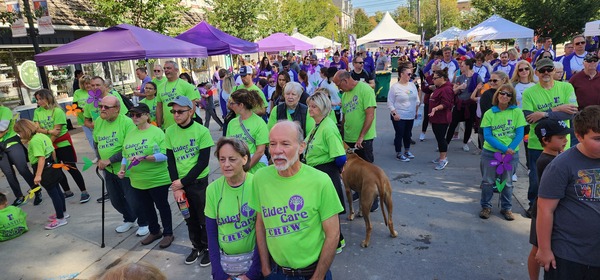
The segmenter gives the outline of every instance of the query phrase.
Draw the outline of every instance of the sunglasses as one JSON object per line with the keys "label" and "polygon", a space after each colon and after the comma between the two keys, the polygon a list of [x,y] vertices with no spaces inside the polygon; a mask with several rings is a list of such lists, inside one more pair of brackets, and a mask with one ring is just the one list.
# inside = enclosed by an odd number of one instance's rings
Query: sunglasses
{"label": "sunglasses", "polygon": [[171,109],[170,112],[175,115],[176,114],[180,115],[185,113],[186,112],[190,111],[192,109],[182,110],[177,110]]}
{"label": "sunglasses", "polygon": [[519,67],[518,72],[530,71],[530,69],[528,68],[520,68]]}
{"label": "sunglasses", "polygon": [[576,42],[573,44],[578,46],[580,45],[584,45],[587,43],[584,41],[580,41],[582,42]]}
{"label": "sunglasses", "polygon": [[490,79],[489,81],[493,83],[496,83],[501,80],[495,79]]}
{"label": "sunglasses", "polygon": [[538,72],[543,73],[541,74],[545,73],[549,73],[553,71],[554,71],[554,67],[543,67],[539,69],[538,68]]}
{"label": "sunglasses", "polygon": [[98,105],[98,108],[102,110],[107,110],[113,108],[117,107],[116,106],[100,105]]}
{"label": "sunglasses", "polygon": [[598,58],[589,58],[591,59],[586,59],[583,61],[590,63],[595,63],[599,61]]}
{"label": "sunglasses", "polygon": [[364,64],[364,62],[353,62],[356,64]]}
{"label": "sunglasses", "polygon": [[155,72],[161,72],[161,70],[152,70]]}
{"label": "sunglasses", "polygon": [[128,114],[130,118],[140,118],[145,114],[143,113],[137,113],[131,112]]}
{"label": "sunglasses", "polygon": [[499,93],[498,91],[498,94],[507,96],[508,97],[512,97],[513,95],[512,93],[504,91],[500,91]]}

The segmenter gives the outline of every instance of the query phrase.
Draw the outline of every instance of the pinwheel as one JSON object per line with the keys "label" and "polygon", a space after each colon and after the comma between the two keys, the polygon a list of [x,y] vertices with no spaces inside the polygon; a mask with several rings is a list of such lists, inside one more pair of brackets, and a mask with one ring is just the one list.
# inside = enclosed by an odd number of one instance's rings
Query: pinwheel
{"label": "pinwheel", "polygon": [[[505,171],[509,171],[513,169],[511,163],[512,159],[512,155],[511,154],[507,154],[503,156],[500,152],[496,152],[494,155],[495,159],[490,162],[491,167],[492,166],[496,166],[496,172],[498,175],[502,175]],[[506,184],[505,180],[502,181],[498,178],[495,182],[495,186],[498,191],[501,193]]]}
{"label": "pinwheel", "polygon": [[77,114],[81,113],[82,111],[78,106],[77,104],[73,104],[71,105],[66,105],[67,110],[66,115],[70,115],[77,116]]}
{"label": "pinwheel", "polygon": [[87,102],[89,104],[93,103],[95,108],[98,108],[99,103],[101,100],[102,91],[99,89],[95,90],[97,91],[91,91],[93,90],[88,91],[89,95],[89,99],[88,97]]}
{"label": "pinwheel", "polygon": [[67,164],[61,163],[54,163],[56,164],[52,164],[52,168],[58,169],[61,168],[66,171],[70,170],[71,169],[76,169],[76,167]]}
{"label": "pinwheel", "polygon": [[24,197],[24,201],[28,201],[26,200],[30,199],[34,198],[35,194],[35,192],[39,191],[41,188],[41,186],[37,186],[32,189],[30,189],[26,195]]}

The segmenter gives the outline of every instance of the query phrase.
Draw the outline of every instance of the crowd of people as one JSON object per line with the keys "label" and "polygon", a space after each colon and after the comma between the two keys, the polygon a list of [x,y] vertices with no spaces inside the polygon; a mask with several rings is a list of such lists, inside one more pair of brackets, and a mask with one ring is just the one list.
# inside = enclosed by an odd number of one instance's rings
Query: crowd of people
{"label": "crowd of people", "polygon": [[[448,147],[457,137],[457,128],[464,122],[462,150],[469,153],[471,134],[478,133],[477,150],[481,164],[481,219],[488,219],[492,212],[491,200],[495,192],[501,193],[501,215],[507,220],[514,220],[511,199],[522,142],[529,172],[528,216],[532,217],[532,251],[528,265],[533,280],[541,264],[551,275],[568,275],[580,265],[592,266],[597,277],[600,264],[582,254],[597,255],[597,250],[574,252],[569,247],[587,242],[560,240],[560,234],[581,234],[582,217],[573,217],[574,211],[600,213],[593,185],[598,161],[598,128],[600,80],[597,53],[585,50],[586,38],[578,35],[572,39],[573,52],[557,58],[550,39],[544,37],[534,49],[513,49],[498,54],[484,47],[477,50],[468,46],[436,48],[429,54],[418,46],[375,52],[335,52],[331,61],[319,60],[316,54],[263,57],[258,65],[241,60],[237,73],[217,68],[213,80],[196,85],[190,73],[180,73],[178,63],[170,61],[154,65],[152,79],[145,68],[137,68],[136,75],[143,82],[132,101],[112,89],[106,79],[81,74],[72,100],[83,110],[76,117],[96,155],[95,163],[106,181],[107,191],[97,202],[108,200],[124,221],[114,230],[123,234],[136,226],[143,246],[158,242],[160,248],[168,248],[174,240],[169,190],[180,208],[186,223],[192,250],[183,261],[188,264],[212,265],[213,279],[320,279],[333,279],[328,267],[345,246],[338,215],[346,212],[340,175],[346,161],[346,144],[365,161],[375,163],[373,148],[377,134],[376,115],[375,72],[389,68],[389,56],[400,56],[397,81],[389,89],[386,106],[394,132],[395,159],[407,163],[419,156],[411,152],[413,125],[423,109],[420,141],[424,141],[430,123],[440,156],[433,160],[435,170],[443,170],[449,164]],[[15,120],[10,109],[0,105],[0,165],[16,198],[11,207],[22,205],[25,200],[12,166],[16,167],[34,193],[34,206],[43,202],[39,185],[46,189],[55,209],[45,229],[53,229],[69,224],[65,200],[74,195],[62,170],[66,169],[79,188],[81,204],[91,200],[77,163],[77,154],[68,131],[65,111],[59,107],[51,90],[41,89],[34,94],[39,105],[32,120]],[[222,176],[209,183],[211,149],[217,160]],[[208,127],[212,117],[220,127],[224,137],[213,140]],[[6,195],[1,195],[0,210],[7,208]],[[18,235],[28,230],[26,224],[13,231]],[[380,205],[377,199],[368,211],[376,211]],[[567,165],[572,157],[582,164]],[[542,175],[543,170],[554,170],[551,175]],[[202,120],[200,108],[206,111]]]}

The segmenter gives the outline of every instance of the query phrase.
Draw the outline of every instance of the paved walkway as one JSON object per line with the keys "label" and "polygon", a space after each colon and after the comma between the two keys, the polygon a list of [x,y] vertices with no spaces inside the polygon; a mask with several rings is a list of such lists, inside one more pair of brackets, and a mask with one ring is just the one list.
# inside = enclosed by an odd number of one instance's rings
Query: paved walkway
{"label": "paved walkway", "polygon": [[[530,248],[528,243],[529,219],[523,217],[526,201],[527,178],[524,168],[519,168],[513,204],[516,220],[511,222],[504,220],[497,209],[498,194],[494,198],[494,207],[491,219],[483,220],[478,217],[480,192],[479,156],[462,151],[462,143],[454,140],[449,146],[449,163],[445,170],[435,171],[431,162],[437,155],[433,133],[429,129],[426,141],[417,143],[411,150],[417,157],[409,162],[395,161],[393,143],[393,130],[385,104],[379,103],[377,110],[377,137],[374,143],[375,163],[383,168],[392,181],[394,207],[393,218],[399,237],[391,239],[379,211],[371,215],[374,224],[370,247],[361,249],[360,244],[365,235],[364,223],[361,218],[350,222],[342,217],[342,229],[348,244],[341,255],[337,255],[331,268],[335,279],[527,279],[526,259]],[[30,231],[19,238],[0,244],[1,279],[88,279],[119,263],[143,260],[155,264],[171,279],[210,279],[210,268],[201,268],[199,264],[185,265],[183,260],[191,250],[186,227],[174,201],[170,198],[176,240],[168,249],[160,249],[156,244],[141,246],[134,230],[119,235],[113,229],[121,223],[120,216],[107,202],[105,225],[105,248],[100,248],[101,234],[101,205],[95,201],[101,194],[100,181],[92,168],[83,173],[93,200],[86,204],[78,204],[78,198],[67,199],[67,207],[71,217],[68,225],[52,231],[44,230],[46,219],[53,212],[50,198],[44,192],[44,201],[40,206],[24,205],[23,209],[29,214],[28,222]],[[84,157],[94,158],[81,130],[75,130],[73,136],[80,160]],[[220,176],[216,161],[212,157],[210,181]],[[1,179],[0,190],[13,199],[6,181]],[[221,134],[214,123],[211,132],[216,141]],[[413,130],[414,139],[418,139],[419,127]],[[68,174],[72,189],[78,189]],[[471,152],[477,149],[471,143]]]}

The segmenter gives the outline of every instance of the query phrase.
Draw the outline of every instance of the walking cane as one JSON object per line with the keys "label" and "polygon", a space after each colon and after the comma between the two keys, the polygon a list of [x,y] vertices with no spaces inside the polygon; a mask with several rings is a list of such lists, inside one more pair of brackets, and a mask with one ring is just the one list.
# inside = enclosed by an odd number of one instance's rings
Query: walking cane
{"label": "walking cane", "polygon": [[[99,247],[104,248],[105,246],[105,238],[104,234],[105,230],[104,231],[105,223],[104,224],[105,216],[105,201],[106,200],[102,199],[102,218],[101,227],[102,231],[101,238],[101,246]],[[96,167],[96,173],[97,175],[100,179],[102,183],[102,196],[104,195],[105,191],[105,181],[104,177],[100,174],[99,167]]]}

